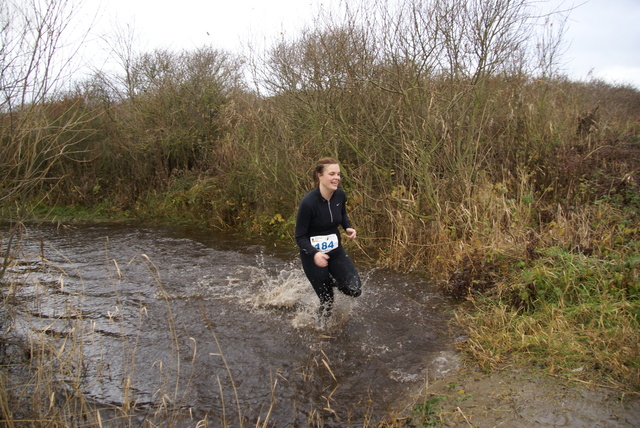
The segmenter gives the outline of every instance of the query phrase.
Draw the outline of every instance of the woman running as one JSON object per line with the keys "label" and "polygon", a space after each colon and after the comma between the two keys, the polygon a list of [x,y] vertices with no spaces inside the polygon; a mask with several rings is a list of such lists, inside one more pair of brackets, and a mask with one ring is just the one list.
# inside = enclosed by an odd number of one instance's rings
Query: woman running
{"label": "woman running", "polygon": [[341,178],[339,162],[332,158],[322,158],[318,162],[314,171],[315,188],[305,195],[300,202],[296,222],[295,237],[300,250],[300,257],[304,271],[320,300],[319,319],[321,323],[325,323],[331,313],[334,300],[333,286],[348,296],[357,297],[361,294],[361,280],[351,260],[341,244],[341,237],[337,226],[342,226],[350,239],[355,239],[357,234],[350,224],[346,210],[346,196],[344,190],[337,188]]}

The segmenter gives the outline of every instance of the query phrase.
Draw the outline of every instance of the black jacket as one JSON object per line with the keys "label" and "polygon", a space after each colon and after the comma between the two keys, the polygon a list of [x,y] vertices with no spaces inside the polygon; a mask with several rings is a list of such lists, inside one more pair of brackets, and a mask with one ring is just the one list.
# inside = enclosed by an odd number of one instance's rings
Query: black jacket
{"label": "black jacket", "polygon": [[302,252],[309,255],[314,255],[318,250],[311,245],[310,236],[337,234],[339,241],[341,238],[337,227],[341,225],[345,230],[351,227],[346,210],[346,193],[338,187],[329,201],[323,198],[318,187],[304,195],[299,205],[296,222],[295,235],[296,241]]}

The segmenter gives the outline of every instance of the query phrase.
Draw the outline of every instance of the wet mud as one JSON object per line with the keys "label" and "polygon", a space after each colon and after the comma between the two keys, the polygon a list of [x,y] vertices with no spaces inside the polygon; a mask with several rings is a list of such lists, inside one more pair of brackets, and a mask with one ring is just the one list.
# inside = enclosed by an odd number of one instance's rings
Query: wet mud
{"label": "wet mud", "polygon": [[462,367],[432,381],[422,389],[421,400],[430,400],[435,404],[431,420],[439,426],[462,428],[476,427],[487,428],[491,427],[542,428],[562,427],[575,428],[628,428],[640,426],[640,398],[637,394],[625,395],[618,391],[597,385],[574,382],[570,380],[524,370],[505,370],[489,374],[480,372],[470,367]]}

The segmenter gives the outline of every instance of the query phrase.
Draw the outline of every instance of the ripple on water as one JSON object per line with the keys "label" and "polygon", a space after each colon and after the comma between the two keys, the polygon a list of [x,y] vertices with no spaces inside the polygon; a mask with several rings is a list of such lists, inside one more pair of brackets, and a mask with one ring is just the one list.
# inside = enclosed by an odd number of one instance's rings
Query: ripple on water
{"label": "ripple on water", "polygon": [[[37,318],[82,324],[92,337],[83,339],[87,393],[98,402],[121,405],[129,393],[152,408],[158,397],[169,396],[173,404],[214,421],[225,412],[230,421],[237,408],[250,421],[269,417],[274,426],[305,425],[310,419],[324,421],[325,426],[341,426],[346,420],[355,425],[382,417],[404,397],[420,388],[429,374],[441,375],[456,364],[453,346],[446,327],[450,305],[423,279],[376,270],[362,270],[363,295],[355,299],[337,293],[334,312],[328,324],[321,326],[316,318],[318,301],[299,264],[295,251],[268,252],[267,247],[212,233],[191,234],[175,229],[100,226],[61,231],[43,226],[24,242],[25,254],[43,254],[44,258],[27,258],[13,270],[25,283],[22,293],[27,297],[39,293],[39,310],[21,320],[25,333],[38,324]],[[43,259],[60,268],[43,269]]]}

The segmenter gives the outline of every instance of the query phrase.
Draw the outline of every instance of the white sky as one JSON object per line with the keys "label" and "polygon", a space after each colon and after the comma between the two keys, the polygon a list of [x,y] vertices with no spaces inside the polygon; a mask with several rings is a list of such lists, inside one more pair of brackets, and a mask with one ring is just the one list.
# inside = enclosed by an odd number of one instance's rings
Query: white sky
{"label": "white sky", "polygon": [[[97,13],[93,34],[101,34],[109,38],[117,24],[122,27],[132,23],[139,41],[138,50],[144,52],[159,47],[179,49],[191,49],[206,45],[233,51],[241,50],[241,42],[249,40],[258,42],[265,37],[268,41],[283,31],[286,35],[295,34],[305,23],[309,23],[319,8],[329,8],[340,0],[89,0],[85,0],[82,10],[88,20]],[[630,83],[640,89],[640,0],[549,0],[545,9],[551,10],[555,4],[562,9],[574,8],[569,14],[568,27],[564,39],[568,49],[563,57],[563,69],[573,79],[580,80],[587,79],[591,76],[603,79],[611,83]],[[100,51],[95,49],[94,54],[100,56]]]}
{"label": "white sky", "polygon": [[640,89],[640,0],[566,0],[561,2],[564,7],[575,5],[575,9],[571,12],[567,24],[568,30],[564,40],[569,44],[569,48],[565,55],[567,63],[566,68],[569,75],[578,79],[585,79],[591,71],[594,77],[601,78],[612,83],[630,83]]}

